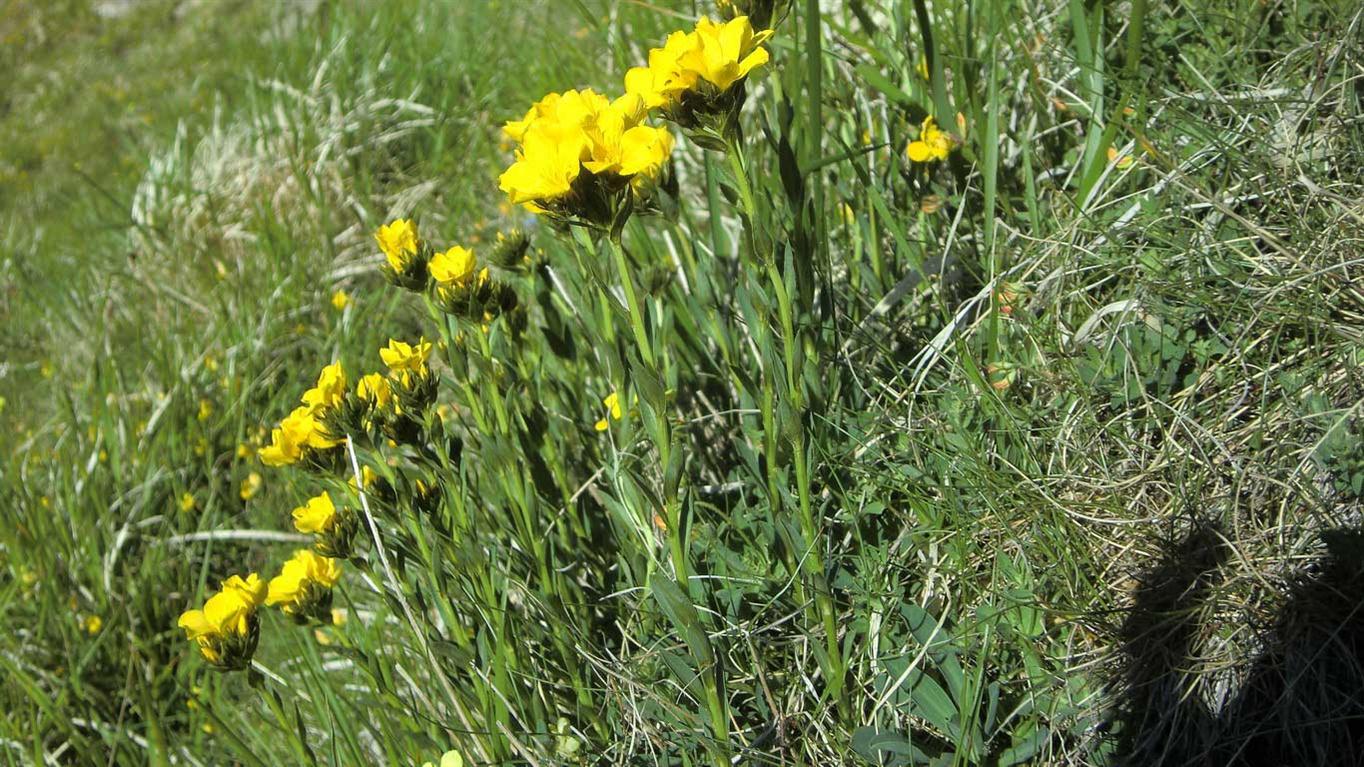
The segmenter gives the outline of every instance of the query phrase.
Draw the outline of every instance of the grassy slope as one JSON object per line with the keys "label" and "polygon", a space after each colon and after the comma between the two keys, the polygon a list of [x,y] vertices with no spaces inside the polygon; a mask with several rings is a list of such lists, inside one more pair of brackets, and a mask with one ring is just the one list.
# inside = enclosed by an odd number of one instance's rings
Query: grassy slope
{"label": "grassy slope", "polygon": [[[1320,553],[1316,531],[1357,521],[1359,345],[1359,92],[1341,83],[1357,61],[1343,4],[1272,6],[1247,17],[1229,3],[1152,14],[1138,70],[1125,79],[1121,21],[1086,17],[1106,56],[1102,113],[1129,87],[1138,131],[1118,130],[1115,145],[1139,160],[1130,170],[1109,166],[1092,200],[1078,194],[1087,142],[1096,63],[1071,37],[1080,5],[1013,17],[937,18],[937,45],[954,77],[940,96],[965,115],[967,150],[934,179],[904,174],[887,151],[829,165],[824,174],[835,265],[824,274],[837,305],[836,387],[815,444],[832,525],[856,703],[850,719],[811,693],[814,663],[797,628],[770,628],[783,614],[734,612],[730,650],[738,716],[792,725],[743,732],[764,755],[826,759],[913,745],[931,751],[982,732],[995,759],[1010,747],[1036,747],[1041,762],[1095,760],[1108,688],[1127,704],[1114,728],[1146,755],[1165,747],[1186,758],[1238,732],[1160,697],[1216,678],[1172,673],[1189,660],[1150,638],[1192,631],[1200,667],[1246,662],[1265,640],[1248,628],[1276,611],[1296,560]],[[416,4],[302,15],[303,35],[255,33],[292,23],[250,2],[226,29],[215,5],[173,24],[160,4],[108,25],[73,4],[58,15],[19,10],[21,28],[68,29],[64,44],[7,48],[22,83],[53,83],[3,116],[5,245],[6,417],[26,433],[5,468],[5,499],[19,523],[3,533],[8,574],[0,585],[0,660],[8,677],[0,735],[32,754],[62,750],[76,762],[182,755],[212,764],[218,748],[282,763],[296,757],[261,719],[271,715],[239,681],[193,674],[172,621],[198,584],[244,564],[267,568],[278,550],[258,542],[166,543],[195,531],[276,529],[297,495],[267,472],[264,492],[243,504],[237,486],[257,467],[235,454],[327,358],[370,350],[384,337],[420,333],[414,314],[368,270],[368,231],[388,216],[419,210],[425,230],[449,240],[489,235],[500,221],[490,182],[500,160],[491,126],[546,89],[609,81],[631,54],[595,55],[589,43],[631,22],[635,39],[654,39],[673,22],[630,5],[600,30],[561,4],[500,25],[493,3],[418,10]],[[887,15],[827,19],[826,147],[885,141],[898,150],[933,90],[913,75],[921,38],[908,3]],[[1236,550],[1192,629],[1156,611],[1126,621],[1113,616],[1191,518],[1216,527]],[[375,748],[330,720],[352,714],[304,633],[268,637],[260,660],[327,703],[304,711],[329,747],[354,756]],[[366,700],[379,750],[394,761],[432,754],[463,736],[412,722],[398,686]],[[762,533],[723,525],[744,506],[706,515],[708,561],[742,583],[763,545]],[[922,351],[994,271],[1018,286],[1010,315],[967,316],[927,366]],[[922,605],[955,638],[964,687],[948,657],[931,654],[929,676],[902,676],[921,617],[904,605]],[[917,286],[872,314],[902,276],[946,250],[968,274],[932,290]],[[625,696],[607,696],[621,738],[589,747],[631,753],[668,747],[627,734],[657,735]],[[388,633],[352,627],[346,641],[382,658]],[[749,606],[771,595],[737,586],[728,598]],[[338,286],[357,298],[343,314],[327,305]],[[799,61],[793,26],[777,58]],[[81,632],[82,615],[103,616],[97,637]],[[186,709],[193,677],[209,705]],[[987,193],[1001,225],[986,240]],[[947,202],[937,213],[920,212],[928,193]],[[974,704],[997,695],[1009,717]],[[998,145],[982,136],[992,123],[1008,138]],[[1142,743],[1138,729],[1173,736]],[[989,57],[1001,62],[991,94]],[[187,491],[198,508],[175,510]]]}

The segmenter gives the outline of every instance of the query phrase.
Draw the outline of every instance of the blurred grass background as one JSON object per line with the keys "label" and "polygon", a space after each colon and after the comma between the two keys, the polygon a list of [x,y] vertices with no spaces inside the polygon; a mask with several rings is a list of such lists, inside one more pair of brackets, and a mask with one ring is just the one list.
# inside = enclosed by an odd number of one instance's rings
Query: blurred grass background
{"label": "blurred grass background", "polygon": [[[968,5],[853,1],[826,5],[823,45],[825,166],[801,169],[823,181],[829,264],[821,290],[839,352],[824,360],[839,392],[820,416],[818,455],[850,681],[851,714],[818,695],[808,637],[780,604],[780,583],[762,581],[770,539],[744,526],[752,508],[716,499],[697,542],[727,587],[714,604],[725,620],[744,758],[756,763],[1177,764],[1253,758],[1226,745],[1256,733],[1296,731],[1303,747],[1259,751],[1329,765],[1332,731],[1351,732],[1364,705],[1341,690],[1363,675],[1341,615],[1307,613],[1343,651],[1334,684],[1302,685],[1321,664],[1309,660],[1277,703],[1234,717],[1290,632],[1275,625],[1301,580],[1334,563],[1321,531],[1357,529],[1364,486],[1361,196],[1361,15],[1351,3],[1222,1],[1151,6],[1138,47],[1127,47],[1132,4],[992,2]],[[431,673],[392,663],[390,609],[352,581],[352,622],[318,632],[268,630],[257,659],[306,696],[296,716],[315,752],[299,756],[255,689],[195,666],[174,620],[224,568],[271,568],[297,492],[251,457],[262,431],[324,362],[423,332],[417,312],[377,277],[371,231],[389,218],[418,211],[428,238],[477,244],[522,217],[502,206],[494,180],[506,161],[496,129],[545,92],[579,85],[614,90],[624,69],[708,5],[688,2],[119,2],[6,0],[0,8],[0,426],[10,437],[0,485],[0,755],[13,764],[417,763],[487,736],[412,716]],[[545,763],[685,763],[698,745],[633,697],[657,684],[659,662],[626,648],[584,647],[620,666],[594,678],[616,737],[605,740],[583,721],[523,723],[522,747]],[[963,149],[936,177],[905,167],[902,148],[925,113],[962,114]],[[1156,581],[1205,584],[1196,598],[1137,613]],[[772,43],[776,71],[807,65],[794,18]],[[1178,540],[1210,524],[1229,551],[1210,564]],[[742,482],[741,458],[716,452],[716,479]],[[923,10],[932,24],[937,60],[922,77]],[[602,602],[602,623],[627,625],[628,601]],[[773,74],[760,108],[768,126],[779,121]],[[774,198],[783,178],[771,157],[756,160]],[[243,499],[242,484],[258,472],[264,488]],[[709,222],[683,220],[699,242]]]}

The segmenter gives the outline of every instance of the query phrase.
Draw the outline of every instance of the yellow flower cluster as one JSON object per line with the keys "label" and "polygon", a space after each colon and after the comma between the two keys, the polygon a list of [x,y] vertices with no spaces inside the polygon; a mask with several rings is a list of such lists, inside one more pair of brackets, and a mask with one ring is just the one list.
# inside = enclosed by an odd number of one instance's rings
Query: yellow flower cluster
{"label": "yellow flower cluster", "polygon": [[400,287],[416,291],[424,290],[428,282],[427,263],[430,257],[429,248],[421,241],[416,224],[411,219],[398,219],[380,227],[375,234],[375,239],[385,259],[381,271],[390,282]]}
{"label": "yellow flower cluster", "polygon": [[418,234],[416,225],[409,219],[399,219],[381,227],[374,236],[386,259],[387,265],[394,271],[400,273],[405,271],[408,265],[418,252]]}
{"label": "yellow flower cluster", "polygon": [[245,578],[235,575],[222,582],[220,591],[207,600],[202,609],[187,610],[179,617],[178,626],[186,631],[187,638],[197,643],[204,658],[217,667],[224,669],[241,669],[248,664],[258,642],[258,622],[256,610],[266,598],[267,588],[256,573],[250,573]]}
{"label": "yellow flower cluster", "polygon": [[607,412],[607,416],[597,421],[594,426],[595,430],[600,432],[608,430],[610,425],[609,420],[621,420],[623,415],[618,392],[612,391],[608,396],[603,399],[603,404]]}
{"label": "yellow flower cluster", "polygon": [[292,411],[272,432],[270,444],[260,449],[258,454],[262,462],[271,466],[282,466],[296,463],[305,458],[309,450],[327,450],[341,444],[341,440],[332,436],[325,425],[324,419],[339,406],[347,386],[345,372],[338,361],[324,368],[315,386],[304,393],[301,406]]}
{"label": "yellow flower cluster", "polygon": [[591,197],[604,191],[607,197],[617,195],[629,184],[638,189],[656,177],[671,153],[674,141],[668,130],[641,124],[648,112],[645,102],[635,93],[612,100],[589,89],[549,94],[531,107],[522,120],[507,122],[503,132],[517,144],[515,162],[501,175],[500,186],[514,204],[527,204],[532,210],[574,218],[601,219],[602,210],[593,210]]}
{"label": "yellow flower cluster", "polygon": [[343,558],[350,555],[351,541],[357,528],[357,521],[350,512],[337,508],[329,493],[324,492],[307,500],[304,505],[293,509],[292,516],[294,527],[298,532],[313,535],[317,552],[328,557]]}
{"label": "yellow flower cluster", "polygon": [[295,551],[294,556],[283,565],[280,574],[269,582],[265,605],[280,606],[283,612],[301,622],[312,619],[327,623],[331,616],[332,588],[340,578],[341,566],[335,559],[319,555],[308,549]]}
{"label": "yellow flower cluster", "polygon": [[432,343],[422,338],[415,344],[411,344],[391,338],[388,345],[379,351],[380,357],[389,370],[390,379],[404,387],[410,387],[413,379],[425,378],[430,374],[427,362],[432,350]]}
{"label": "yellow flower cluster", "polygon": [[718,23],[706,17],[701,18],[692,32],[675,31],[667,39],[664,46],[650,50],[647,66],[631,68],[625,76],[626,93],[640,96],[650,109],[659,108],[667,110],[679,104],[687,94],[692,93],[713,97],[728,90],[746,78],[753,70],[769,61],[768,51],[760,46],[773,34],[771,30],[755,32],[747,16],[739,16],[725,23]]}
{"label": "yellow flower cluster", "polygon": [[906,149],[906,154],[911,161],[921,163],[946,160],[954,146],[953,138],[947,133],[938,128],[932,116],[928,116],[922,123],[918,139],[910,142]]}

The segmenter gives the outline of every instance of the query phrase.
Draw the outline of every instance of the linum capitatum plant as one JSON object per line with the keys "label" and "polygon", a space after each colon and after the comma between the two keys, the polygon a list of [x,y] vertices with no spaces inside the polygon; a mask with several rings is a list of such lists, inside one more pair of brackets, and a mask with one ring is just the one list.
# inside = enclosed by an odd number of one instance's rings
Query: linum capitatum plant
{"label": "linum capitatum plant", "polygon": [[[515,155],[498,184],[507,197],[546,224],[536,251],[522,230],[503,232],[485,256],[463,245],[436,245],[412,219],[396,219],[375,231],[381,273],[391,285],[419,296],[430,323],[428,338],[392,340],[376,354],[383,367],[351,381],[341,361],[327,365],[259,452],[264,465],[305,469],[311,479],[291,518],[297,532],[312,536],[313,549],[297,551],[260,600],[233,608],[229,654],[194,617],[185,626],[215,667],[248,669],[259,629],[255,604],[278,605],[294,622],[326,624],[346,557],[410,629],[441,695],[422,700],[423,716],[461,722],[470,756],[493,761],[516,758],[515,732],[534,722],[558,722],[558,752],[614,737],[595,717],[610,674],[581,641],[624,632],[603,622],[593,600],[620,593],[648,594],[628,635],[681,640],[680,650],[662,650],[660,671],[692,706],[654,701],[682,726],[704,731],[702,752],[717,766],[731,763],[741,730],[756,726],[730,707],[739,681],[729,659],[735,651],[712,606],[720,596],[709,558],[692,545],[706,498],[699,467],[721,454],[743,455],[758,471],[762,514],[806,630],[817,643],[819,694],[846,712],[844,652],[827,575],[809,441],[811,402],[822,396],[807,363],[819,355],[817,336],[806,331],[814,297],[808,265],[817,225],[804,210],[784,211],[756,195],[748,171],[745,111],[753,77],[770,64],[773,29],[759,28],[727,2],[722,21],[702,17],[691,30],[675,32],[624,77],[624,92],[612,98],[589,89],[550,93],[502,129]],[[703,199],[713,238],[675,266],[684,285],[706,285],[706,272],[733,274],[741,312],[725,311],[710,288],[692,295],[695,317],[676,316],[662,299],[660,275],[643,254],[655,236],[676,236],[675,211]],[[722,356],[714,365],[759,444],[712,444],[681,418],[677,402],[700,394],[682,389],[698,331],[711,334]],[[686,188],[674,173],[677,142],[690,141],[704,154],[706,188]],[[555,385],[551,364],[571,366],[597,390],[570,393]],[[580,450],[601,450],[606,468],[589,477],[568,456]],[[558,349],[567,325],[592,348]],[[773,24],[785,16],[784,4],[752,3]],[[720,223],[735,217],[742,224],[732,252]],[[548,689],[527,682],[538,675],[562,680]]]}

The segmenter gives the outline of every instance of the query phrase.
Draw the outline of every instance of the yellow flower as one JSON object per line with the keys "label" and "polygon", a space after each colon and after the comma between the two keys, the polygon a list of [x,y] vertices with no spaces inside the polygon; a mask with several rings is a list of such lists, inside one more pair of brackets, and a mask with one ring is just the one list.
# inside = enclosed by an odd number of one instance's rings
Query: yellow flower
{"label": "yellow flower", "polygon": [[1120,154],[1118,150],[1114,147],[1110,146],[1107,151],[1107,157],[1110,162],[1113,162],[1118,170],[1125,170],[1131,167],[1134,163],[1134,159],[1131,155],[1125,154]]}
{"label": "yellow flower", "polygon": [[681,67],[680,59],[695,48],[696,42],[694,34],[679,31],[671,33],[662,48],[656,48],[649,51],[648,65],[628,70],[625,77],[625,88],[627,93],[635,94],[642,98],[647,108],[652,109],[669,106],[675,103],[685,91],[694,89],[698,75],[695,71]]}
{"label": "yellow flower", "polygon": [[[364,488],[368,488],[374,485],[379,476],[370,466],[361,466],[361,478]],[[352,488],[356,488],[356,481],[353,475],[349,478],[348,483]]]}
{"label": "yellow flower", "polygon": [[357,382],[356,395],[360,400],[370,403],[374,408],[382,410],[388,408],[393,398],[392,388],[385,377],[377,373],[372,373],[364,376]]}
{"label": "yellow flower", "polygon": [[242,481],[239,492],[240,498],[244,501],[248,501],[257,495],[263,485],[263,481],[260,475],[256,472],[252,472]]}
{"label": "yellow flower", "polygon": [[336,520],[337,514],[336,508],[328,493],[324,492],[306,501],[306,505],[295,508],[292,513],[293,522],[297,531],[301,533],[325,533],[330,529]]}
{"label": "yellow flower", "polygon": [[213,404],[207,399],[200,399],[198,405],[197,419],[201,422],[205,421],[210,418],[213,412]]}
{"label": "yellow flower", "polygon": [[331,588],[337,583],[341,574],[341,567],[335,559],[321,556],[308,549],[295,551],[294,556],[284,564],[279,575],[270,581],[265,601],[266,605],[279,605],[287,615],[302,617],[315,617],[315,613],[330,617]]}
{"label": "yellow flower", "polygon": [[921,163],[944,160],[948,157],[953,147],[953,141],[949,134],[939,129],[936,125],[932,116],[928,116],[922,123],[919,138],[909,143],[906,150],[906,154],[911,161]]}
{"label": "yellow flower", "polygon": [[235,575],[222,582],[222,590],[205,601],[204,608],[187,610],[179,617],[178,626],[186,631],[187,638],[197,642],[204,657],[211,663],[226,668],[244,668],[254,651],[257,637],[255,612],[266,596],[266,586],[254,572],[244,578]]}
{"label": "yellow flower", "polygon": [[[458,767],[464,767],[464,761],[461,754],[453,749],[444,753],[441,757],[438,767]],[[423,763],[423,767],[437,767],[430,761]]]}
{"label": "yellow flower", "polygon": [[239,443],[236,449],[236,458],[243,459],[249,458],[252,453],[251,447],[245,443]]}
{"label": "yellow flower", "polygon": [[[622,411],[619,396],[617,392],[613,391],[607,397],[603,399],[603,404],[607,409],[609,419],[620,420],[622,417]],[[609,427],[609,422],[607,418],[603,418],[595,423],[595,429],[598,431],[606,431]]]}
{"label": "yellow flower", "polygon": [[179,507],[181,511],[187,513],[193,511],[197,506],[197,501],[191,493],[186,492],[182,494],[179,503]]}
{"label": "yellow flower", "polygon": [[304,405],[297,408],[280,423],[279,427],[272,430],[272,443],[257,452],[264,465],[279,466],[292,464],[300,461],[306,449],[327,449],[340,444],[341,440],[333,438],[329,435],[324,426],[314,415],[308,406]]}
{"label": "yellow flower", "polygon": [[344,310],[351,300],[349,295],[343,290],[338,289],[332,294],[330,302],[333,308],[338,311]]}
{"label": "yellow flower", "polygon": [[316,386],[302,394],[302,401],[313,414],[339,406],[345,395],[348,385],[342,364],[338,361],[324,367],[320,374]]}
{"label": "yellow flower", "polygon": [[754,69],[768,62],[768,52],[760,46],[772,35],[771,29],[755,33],[747,17],[741,16],[721,25],[704,16],[699,20],[694,31],[695,41],[692,47],[678,59],[683,68],[690,70],[722,91],[726,90],[736,82],[744,78]]}
{"label": "yellow flower", "polygon": [[580,132],[560,134],[545,130],[530,130],[517,154],[517,159],[499,178],[499,188],[509,196],[512,203],[547,203],[568,195],[581,170],[581,162],[587,150],[587,137]]}
{"label": "yellow flower", "polygon": [[380,356],[382,360],[392,373],[413,372],[420,374],[425,373],[427,360],[431,352],[432,344],[423,338],[417,344],[413,345],[392,338],[387,347],[380,349]]}
{"label": "yellow flower", "polygon": [[81,625],[85,631],[92,635],[99,633],[102,628],[103,623],[101,617],[97,615],[86,616]]}
{"label": "yellow flower", "polygon": [[395,272],[402,272],[409,260],[418,250],[418,235],[416,225],[409,219],[399,219],[379,228],[374,236],[388,263]]}
{"label": "yellow flower", "polygon": [[597,176],[609,174],[615,179],[641,180],[637,176],[652,177],[671,153],[672,137],[666,130],[640,125],[647,113],[647,102],[640,94],[627,93],[613,101],[588,89],[549,95],[536,104],[522,121],[510,122],[503,130],[519,142],[516,160],[500,177],[500,186],[514,204],[527,204],[538,210],[570,196],[584,171]]}
{"label": "yellow flower", "polygon": [[434,255],[428,265],[431,277],[441,286],[456,286],[468,284],[476,274],[476,259],[473,252],[460,246],[456,245],[444,252]]}

